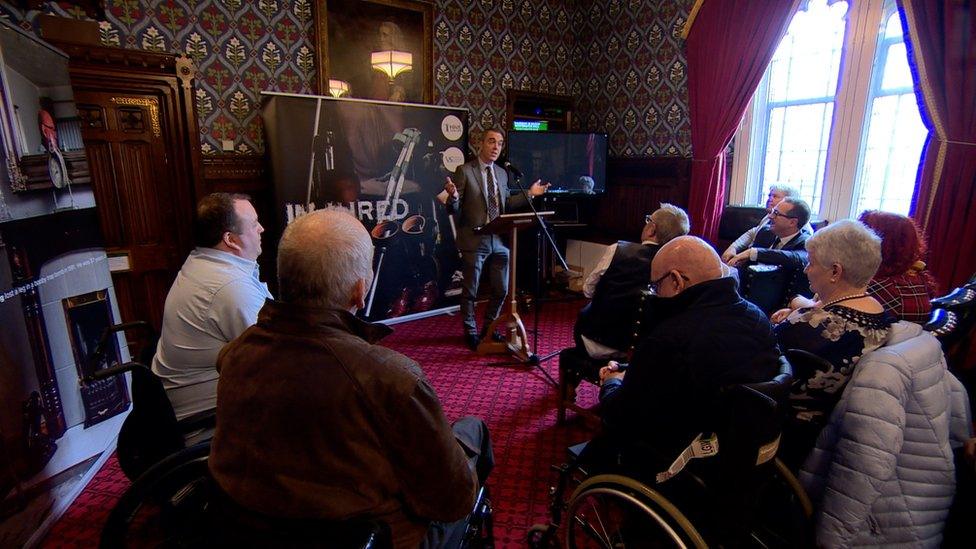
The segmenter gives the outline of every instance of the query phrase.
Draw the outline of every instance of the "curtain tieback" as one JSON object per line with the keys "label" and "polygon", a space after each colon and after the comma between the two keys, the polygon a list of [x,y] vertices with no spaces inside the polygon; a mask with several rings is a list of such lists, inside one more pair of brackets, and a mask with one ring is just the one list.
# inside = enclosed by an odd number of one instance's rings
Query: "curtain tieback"
{"label": "curtain tieback", "polygon": [[963,145],[969,146],[976,147],[976,143],[951,140],[946,139],[942,140],[937,137],[935,138],[938,139],[945,142],[945,143]]}

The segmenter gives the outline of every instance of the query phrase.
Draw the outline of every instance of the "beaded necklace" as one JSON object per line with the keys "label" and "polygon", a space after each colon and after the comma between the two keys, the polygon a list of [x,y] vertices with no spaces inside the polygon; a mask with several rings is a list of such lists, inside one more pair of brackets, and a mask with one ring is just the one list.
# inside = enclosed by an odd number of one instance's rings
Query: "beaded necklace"
{"label": "beaded necklace", "polygon": [[830,306],[834,305],[841,302],[859,298],[867,297],[868,294],[861,292],[863,293],[854,294],[842,297],[838,299],[833,300],[823,305],[822,308],[825,309]]}

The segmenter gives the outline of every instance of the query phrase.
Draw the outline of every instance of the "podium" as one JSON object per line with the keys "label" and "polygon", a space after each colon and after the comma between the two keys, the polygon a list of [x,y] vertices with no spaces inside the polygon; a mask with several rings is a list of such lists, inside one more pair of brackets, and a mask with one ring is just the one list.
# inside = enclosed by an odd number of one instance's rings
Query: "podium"
{"label": "podium", "polygon": [[[486,336],[477,347],[477,354],[510,353],[523,362],[532,362],[535,356],[528,343],[527,333],[517,310],[516,266],[518,231],[539,226],[536,215],[533,211],[525,213],[502,214],[486,225],[475,229],[475,233],[483,235],[511,233],[509,265],[509,307],[503,307],[502,311],[486,330]],[[493,341],[491,335],[497,330],[503,334],[504,341]],[[538,218],[545,218],[555,215],[554,211],[538,212]]]}

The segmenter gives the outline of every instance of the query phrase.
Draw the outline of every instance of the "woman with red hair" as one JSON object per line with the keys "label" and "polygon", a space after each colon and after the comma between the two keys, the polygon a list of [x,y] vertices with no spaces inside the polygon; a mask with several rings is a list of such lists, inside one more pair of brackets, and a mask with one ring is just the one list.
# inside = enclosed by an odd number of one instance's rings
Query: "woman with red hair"
{"label": "woman with red hair", "polygon": [[936,282],[926,269],[923,259],[926,252],[925,241],[912,219],[898,214],[868,209],[858,219],[873,230],[882,240],[882,263],[868,287],[868,293],[880,302],[885,309],[899,319],[924,324],[929,320],[931,309],[930,299],[936,295],[937,289]]}

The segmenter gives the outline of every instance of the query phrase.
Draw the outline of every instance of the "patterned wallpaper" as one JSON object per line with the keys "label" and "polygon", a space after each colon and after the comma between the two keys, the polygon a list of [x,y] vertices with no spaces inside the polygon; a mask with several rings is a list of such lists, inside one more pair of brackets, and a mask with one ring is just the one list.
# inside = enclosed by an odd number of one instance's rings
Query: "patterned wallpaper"
{"label": "patterned wallpaper", "polygon": [[681,33],[694,0],[595,0],[582,3],[572,24],[580,36],[573,53],[573,62],[579,76],[570,94],[578,99],[578,117],[586,130],[608,132],[612,153],[618,156],[691,156],[690,127],[688,111],[686,66]]}
{"label": "patterned wallpaper", "polygon": [[[102,44],[128,48],[185,54],[194,59],[198,70],[196,97],[202,151],[205,155],[221,152],[221,140],[233,140],[235,152],[257,155],[263,151],[263,133],[259,111],[261,90],[311,94],[315,76],[314,51],[312,47],[312,0],[105,0],[106,21],[99,21]],[[22,13],[7,2],[0,2],[0,14],[6,15],[27,30],[31,30],[37,12]],[[49,1],[46,11],[68,16],[85,17],[76,9]]]}
{"label": "patterned wallpaper", "polygon": [[[539,0],[531,2],[510,0],[434,0],[434,103],[471,109],[473,131],[494,125],[505,125],[505,87],[574,96],[580,104],[574,125],[582,129],[610,133],[612,154],[623,156],[690,155],[684,61],[678,36],[693,0]],[[106,20],[99,22],[102,42],[108,45],[178,53],[192,57],[198,65],[197,103],[203,153],[221,152],[221,140],[233,140],[235,152],[258,155],[263,149],[259,91],[266,90],[311,94],[315,80],[312,0],[105,0]],[[0,15],[31,32],[38,12],[24,12],[8,1],[0,1]],[[67,3],[48,2],[45,12],[84,18],[84,14]]]}
{"label": "patterned wallpaper", "polygon": [[435,4],[435,102],[470,109],[472,127],[478,131],[496,125],[505,127],[506,88],[569,95],[577,76],[571,57],[575,42],[574,34],[565,30],[571,28],[578,2],[559,0],[526,1],[504,0],[438,0]]}

